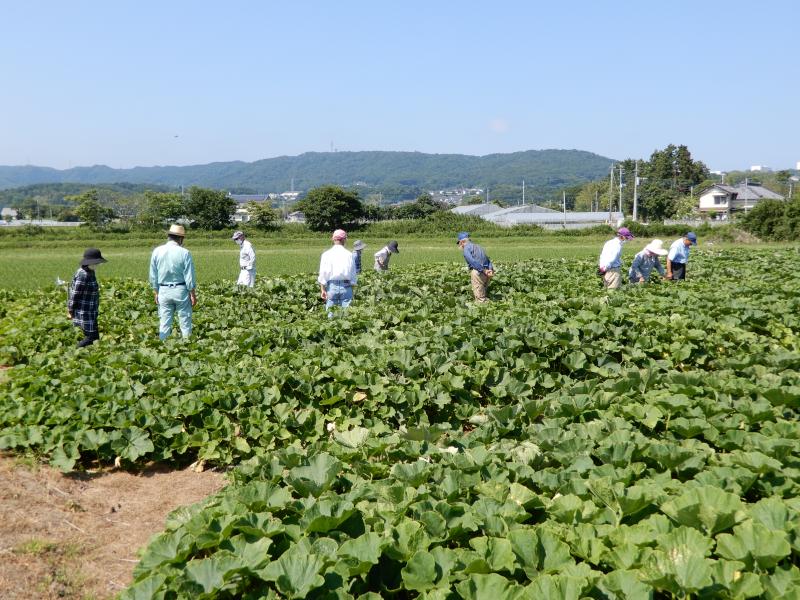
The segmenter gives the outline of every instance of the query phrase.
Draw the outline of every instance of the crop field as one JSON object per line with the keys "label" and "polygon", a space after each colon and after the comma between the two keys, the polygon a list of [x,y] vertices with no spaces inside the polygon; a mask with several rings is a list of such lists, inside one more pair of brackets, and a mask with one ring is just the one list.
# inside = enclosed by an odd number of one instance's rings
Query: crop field
{"label": "crop field", "polygon": [[[530,261],[489,248],[498,268],[486,306],[470,303],[469,279],[463,265],[397,262],[385,277],[366,272],[351,309],[328,320],[309,275],[264,276],[252,293],[236,293],[224,279],[202,284],[192,340],[157,341],[155,308],[143,278],[121,279],[101,266],[100,342],[85,350],[74,349],[79,334],[65,317],[63,289],[0,289],[0,364],[12,366],[0,391],[0,449],[38,457],[65,471],[118,462],[123,467],[150,462],[230,468],[230,485],[203,502],[176,511],[145,549],[123,598],[355,598],[500,599],[800,598],[800,279],[797,247],[758,250],[708,249],[693,252],[686,283],[655,282],[606,294],[594,274],[597,244],[590,251],[552,258],[543,249]],[[441,246],[442,260],[454,260],[455,249]]]}
{"label": "crop field", "polygon": [[[70,280],[86,247],[95,244],[110,262],[99,268],[98,275],[101,281],[105,278],[123,278],[146,279],[152,249],[165,241],[159,237],[134,240],[122,238],[92,242],[55,240],[41,241],[0,240],[0,288],[40,289],[52,286],[57,277],[63,280]],[[513,261],[551,257],[584,258],[597,255],[605,237],[575,237],[542,236],[476,239],[485,246],[495,261]],[[321,252],[331,246],[328,236],[298,239],[265,236],[252,238],[257,254],[258,270],[261,276],[288,275],[317,272]],[[224,239],[193,239],[189,237],[185,246],[192,251],[201,288],[207,282],[234,282],[238,274],[238,248],[232,241]],[[392,258],[393,269],[402,268],[415,264],[446,263],[461,260],[453,236],[437,238],[398,238],[401,253]],[[387,243],[388,239],[364,238],[368,246],[364,253],[364,264],[369,269],[372,265],[372,255]]]}

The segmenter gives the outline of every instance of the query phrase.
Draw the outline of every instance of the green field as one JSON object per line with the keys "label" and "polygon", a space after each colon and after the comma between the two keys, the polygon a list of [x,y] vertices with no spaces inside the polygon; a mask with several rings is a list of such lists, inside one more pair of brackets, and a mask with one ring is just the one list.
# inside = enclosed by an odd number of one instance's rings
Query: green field
{"label": "green field", "polygon": [[[68,281],[74,272],[85,248],[95,244],[110,261],[97,269],[100,281],[116,278],[147,279],[150,252],[162,240],[154,238],[135,240],[120,238],[96,241],[26,240],[22,248],[19,241],[4,240],[0,247],[0,288],[19,289],[34,289],[51,287],[57,277]],[[495,262],[500,264],[533,259],[554,258],[584,258],[597,257],[607,237],[566,237],[543,235],[539,237],[519,237],[475,238]],[[257,254],[257,270],[260,278],[287,274],[314,273],[318,268],[320,254],[331,245],[326,235],[301,239],[289,239],[277,237],[252,237]],[[193,239],[189,237],[185,245],[193,253],[199,286],[213,282],[235,281],[238,274],[238,247],[231,241],[220,239]],[[392,258],[392,270],[404,270],[412,265],[436,263],[463,262],[453,237],[422,238],[418,237],[406,238],[398,237],[400,254]],[[372,254],[389,240],[364,238],[368,246],[364,252],[364,269],[372,269]],[[636,239],[625,247],[625,257],[631,257],[650,240]],[[728,248],[731,244],[714,244],[716,248]]]}
{"label": "green field", "polygon": [[[506,262],[492,283],[490,304],[474,305],[463,265],[426,264],[362,278],[352,309],[329,320],[307,273],[263,279],[255,290],[234,294],[226,281],[205,283],[191,340],[158,341],[156,311],[143,281],[101,278],[100,341],[88,349],[75,349],[79,334],[64,316],[63,290],[0,289],[0,363],[10,367],[0,390],[0,450],[37,458],[67,472],[117,463],[131,469],[153,461],[180,469],[190,463],[230,469],[230,485],[197,505],[176,510],[143,552],[124,600],[151,598],[328,598],[527,599],[796,598],[800,596],[800,284],[797,248],[728,249],[713,245],[694,253],[686,283],[655,282],[607,294],[593,272],[597,248],[568,247],[579,258],[563,260],[565,248],[538,247],[535,260]],[[520,251],[514,244],[486,239],[491,253]],[[442,241],[427,252],[456,252]]]}

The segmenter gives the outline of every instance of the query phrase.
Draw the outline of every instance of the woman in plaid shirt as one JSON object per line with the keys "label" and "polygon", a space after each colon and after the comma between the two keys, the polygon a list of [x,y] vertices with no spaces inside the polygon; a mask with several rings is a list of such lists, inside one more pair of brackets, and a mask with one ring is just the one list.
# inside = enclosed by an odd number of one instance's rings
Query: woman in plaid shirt
{"label": "woman in plaid shirt", "polygon": [[78,347],[84,347],[90,345],[99,338],[98,322],[99,302],[99,286],[94,271],[95,265],[107,262],[102,256],[100,250],[95,248],[89,248],[85,252],[79,268],[73,277],[70,287],[68,301],[68,317],[72,320],[74,325],[82,330],[85,338],[78,342]]}

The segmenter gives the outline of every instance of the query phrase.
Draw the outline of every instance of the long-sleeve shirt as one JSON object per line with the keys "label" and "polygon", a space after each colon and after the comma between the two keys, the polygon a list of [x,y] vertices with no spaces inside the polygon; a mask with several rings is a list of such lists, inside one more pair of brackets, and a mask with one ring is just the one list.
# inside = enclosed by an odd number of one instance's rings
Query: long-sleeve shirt
{"label": "long-sleeve shirt", "polygon": [[598,262],[599,269],[607,270],[621,267],[622,241],[618,236],[605,243],[601,252]]}
{"label": "long-sleeve shirt", "polygon": [[361,271],[361,250],[356,250],[352,252],[356,273],[360,273]]}
{"label": "long-sleeve shirt", "polygon": [[673,242],[668,253],[667,258],[670,261],[674,263],[679,263],[686,264],[688,261],[690,249],[689,247],[685,245],[683,238],[679,238]]}
{"label": "long-sleeve shirt", "polygon": [[357,281],[357,275],[352,253],[339,244],[334,244],[330,249],[322,253],[320,263],[318,281],[320,285],[326,286],[329,281],[341,281],[348,282],[352,285],[356,285]]}
{"label": "long-sleeve shirt", "polygon": [[154,249],[151,256],[149,276],[151,287],[156,290],[162,285],[185,284],[187,290],[193,290],[195,286],[195,272],[191,252],[171,240],[166,243]]}
{"label": "long-sleeve shirt", "polygon": [[250,270],[255,269],[255,265],[256,255],[251,243],[245,239],[241,245],[239,260],[240,268]]}
{"label": "long-sleeve shirt", "polygon": [[641,277],[647,282],[654,267],[662,276],[666,273],[659,259],[658,255],[648,253],[647,250],[643,250],[636,254],[631,265],[629,272],[629,280],[633,283],[639,282]]}
{"label": "long-sleeve shirt", "polygon": [[391,252],[388,247],[389,246],[384,246],[383,248],[374,254],[374,269],[377,271],[384,271],[388,270],[389,266],[389,262],[391,257]]}
{"label": "long-sleeve shirt", "polygon": [[469,242],[463,246],[463,256],[469,268],[481,272],[485,270],[494,269],[493,264],[480,245]]}
{"label": "long-sleeve shirt", "polygon": [[73,317],[73,323],[86,332],[95,332],[99,329],[97,325],[99,309],[99,286],[94,271],[85,267],[80,267],[73,277],[69,290],[67,305],[69,311]]}

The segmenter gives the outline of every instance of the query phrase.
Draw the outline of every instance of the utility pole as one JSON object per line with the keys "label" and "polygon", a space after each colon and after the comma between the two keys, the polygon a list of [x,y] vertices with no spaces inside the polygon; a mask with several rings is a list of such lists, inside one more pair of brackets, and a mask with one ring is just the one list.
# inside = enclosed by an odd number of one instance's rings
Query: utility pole
{"label": "utility pole", "polygon": [[565,191],[562,191],[562,197],[563,219],[563,227],[566,228],[566,195]]}
{"label": "utility pole", "polygon": [[609,216],[608,218],[610,223],[612,220],[612,216],[613,194],[613,185],[614,187],[613,178],[614,169],[613,165],[610,169],[610,173],[609,196]]}
{"label": "utility pole", "polygon": [[623,174],[624,170],[620,164],[619,171],[619,199],[618,210],[622,213],[622,202],[623,182]]}
{"label": "utility pole", "polygon": [[525,182],[523,178],[522,183],[522,206],[526,205],[525,204]]}
{"label": "utility pole", "polygon": [[595,199],[594,204],[592,208],[593,211],[599,211],[599,189],[595,189]]}
{"label": "utility pole", "polygon": [[638,218],[638,185],[639,181],[638,172],[638,159],[635,163],[634,183],[633,204],[633,213],[632,217],[634,222],[637,222]]}

